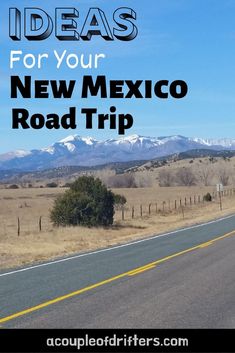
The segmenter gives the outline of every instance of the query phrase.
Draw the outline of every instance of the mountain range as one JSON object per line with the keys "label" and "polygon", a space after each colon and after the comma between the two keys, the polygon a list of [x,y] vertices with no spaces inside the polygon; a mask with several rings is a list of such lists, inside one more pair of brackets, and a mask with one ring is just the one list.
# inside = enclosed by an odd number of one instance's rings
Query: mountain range
{"label": "mountain range", "polygon": [[61,140],[46,148],[40,149],[34,149],[30,151],[20,150],[2,154],[0,156],[0,170],[36,171],[63,166],[92,166],[115,162],[123,162],[139,160],[147,160],[196,149],[221,150],[235,150],[235,139],[208,139],[184,137],[179,135],[162,137],[150,137],[135,135],[114,139],[109,139],[101,141],[90,137],[82,137],[78,135],[73,135]]}

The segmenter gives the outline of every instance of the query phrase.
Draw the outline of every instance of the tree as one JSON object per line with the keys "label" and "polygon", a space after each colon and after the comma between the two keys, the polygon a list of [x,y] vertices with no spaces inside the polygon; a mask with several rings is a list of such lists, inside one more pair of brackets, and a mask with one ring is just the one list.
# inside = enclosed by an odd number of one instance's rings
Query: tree
{"label": "tree", "polygon": [[130,173],[123,174],[112,176],[109,178],[107,183],[109,187],[116,188],[136,188],[136,184],[134,175]]}
{"label": "tree", "polygon": [[195,185],[196,179],[196,178],[194,174],[191,169],[192,168],[185,167],[183,167],[179,169],[177,173],[177,180],[179,185],[188,186],[190,186]]}
{"label": "tree", "polygon": [[229,185],[230,177],[229,172],[227,168],[220,168],[217,173],[219,180],[219,182],[225,186]]}
{"label": "tree", "polygon": [[169,187],[173,185],[174,183],[174,179],[175,179],[174,175],[171,170],[164,169],[159,172],[159,186],[162,187]]}
{"label": "tree", "polygon": [[126,203],[127,202],[126,198],[122,195],[118,194],[114,194],[114,198],[115,206],[116,209],[122,209],[122,208]]}
{"label": "tree", "polygon": [[19,186],[16,184],[13,184],[9,185],[8,189],[19,189]]}
{"label": "tree", "polygon": [[54,206],[51,212],[51,219],[54,225],[59,226],[73,225],[94,226],[107,226],[113,224],[114,206],[114,194],[106,188],[98,178],[83,176],[78,179],[70,185],[70,189],[65,192],[64,194],[59,196],[55,201]]}
{"label": "tree", "polygon": [[207,202],[211,202],[212,201],[212,197],[210,193],[209,192],[203,196],[203,200]]}
{"label": "tree", "polygon": [[47,183],[46,186],[46,187],[50,188],[54,188],[58,187],[58,184],[54,182],[49,182],[51,183]]}
{"label": "tree", "polygon": [[211,168],[209,166],[203,165],[201,166],[199,167],[201,168],[199,168],[197,173],[200,180],[203,185],[206,186],[210,185],[211,181],[211,178],[213,174]]}

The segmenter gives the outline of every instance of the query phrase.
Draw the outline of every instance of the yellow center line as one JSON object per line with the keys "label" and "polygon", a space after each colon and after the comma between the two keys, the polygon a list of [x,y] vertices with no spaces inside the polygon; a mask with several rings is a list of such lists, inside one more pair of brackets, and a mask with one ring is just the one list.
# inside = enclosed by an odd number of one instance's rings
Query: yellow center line
{"label": "yellow center line", "polygon": [[194,250],[199,249],[204,246],[208,246],[209,243],[212,244],[215,242],[223,239],[230,236],[235,235],[235,231],[227,233],[222,236],[218,237],[206,242],[174,254],[168,256],[145,265],[123,273],[118,275],[102,281],[67,294],[45,302],[40,304],[24,310],[2,318],[0,318],[0,324],[4,323],[17,318],[44,308],[49,306],[79,295],[94,289],[115,281],[124,277],[134,275],[146,271],[155,267],[156,265],[164,262],[179,256],[193,251]]}
{"label": "yellow center line", "polygon": [[147,269],[152,266],[156,267],[154,266],[156,265],[154,265],[150,263],[150,264],[145,265],[134,269],[127,272],[128,275],[132,275],[131,274],[141,270],[143,269]]}
{"label": "yellow center line", "polygon": [[212,241],[210,241],[208,242],[201,245],[200,244],[200,248],[204,248],[210,246],[211,244],[212,246],[214,242]]}
{"label": "yellow center line", "polygon": [[131,270],[128,274],[129,276],[133,276],[143,272],[146,271],[147,271],[156,267],[155,265],[150,265],[152,266],[148,266],[141,268],[141,266],[138,270],[132,271]]}

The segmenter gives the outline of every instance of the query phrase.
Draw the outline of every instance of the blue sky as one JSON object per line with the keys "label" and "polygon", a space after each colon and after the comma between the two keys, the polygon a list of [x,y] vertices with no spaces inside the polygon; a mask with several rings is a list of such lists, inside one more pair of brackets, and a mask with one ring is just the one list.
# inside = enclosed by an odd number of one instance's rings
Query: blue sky
{"label": "blue sky", "polygon": [[[8,7],[17,7],[21,10],[25,7],[35,7],[35,1],[24,1],[8,0],[0,3],[1,43],[0,68],[1,120],[0,125],[0,153],[17,149],[28,149],[44,147],[71,134],[90,136],[100,139],[118,137],[117,131],[111,130],[85,129],[84,121],[79,114],[77,130],[32,130],[11,130],[11,110],[15,107],[24,107],[32,113],[66,113],[69,106],[77,106],[78,113],[82,107],[97,107],[100,113],[106,113],[111,105],[115,105],[119,113],[131,113],[134,117],[134,125],[126,134],[140,134],[148,136],[158,136],[178,134],[187,136],[208,137],[235,137],[235,24],[234,20],[235,10],[235,0],[166,0],[126,1],[114,0],[50,1],[41,0],[36,6],[41,8],[53,17],[55,7],[75,7],[80,13],[78,28],[82,24],[90,7],[100,7],[104,12],[112,25],[112,13],[119,7],[126,6],[133,8],[137,13],[138,38],[130,42],[107,42],[100,38],[93,38],[90,42],[78,41],[73,42],[59,41],[54,36],[54,31],[49,39],[38,42],[29,42],[24,38],[17,42],[10,40],[8,32]],[[10,99],[9,75],[31,75],[33,79],[76,79],[79,85],[84,74],[106,75],[108,79],[139,79],[156,81],[164,79],[171,81],[181,79],[187,82],[189,89],[187,97],[181,100],[161,100],[155,97],[150,100],[105,100],[97,99],[82,100],[76,92],[71,100]],[[21,50],[25,53],[48,53],[51,58],[54,49],[60,52],[67,48],[68,53],[85,54],[104,53],[106,57],[97,70],[86,70],[79,68],[72,70],[64,66],[60,70],[56,70],[56,62],[52,59],[41,69],[25,69],[20,62],[14,69],[9,70],[9,56],[11,50]]]}

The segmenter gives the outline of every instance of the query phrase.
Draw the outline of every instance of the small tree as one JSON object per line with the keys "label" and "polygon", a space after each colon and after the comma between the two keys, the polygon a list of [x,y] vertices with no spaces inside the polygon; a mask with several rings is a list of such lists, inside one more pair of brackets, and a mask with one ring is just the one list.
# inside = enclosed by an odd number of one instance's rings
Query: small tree
{"label": "small tree", "polygon": [[120,209],[125,205],[127,201],[125,197],[122,195],[118,194],[114,194],[114,199],[115,207],[116,209]]}
{"label": "small tree", "polygon": [[11,189],[19,189],[19,186],[16,184],[11,184],[11,186],[10,184],[8,188]]}
{"label": "small tree", "polygon": [[115,175],[110,177],[107,182],[108,187],[117,188],[134,188],[136,187],[135,178],[133,174],[125,173],[126,174]]}
{"label": "small tree", "polygon": [[51,183],[47,183],[46,186],[46,187],[50,188],[54,188],[58,187],[58,184],[54,182],[49,182]]}
{"label": "small tree", "polygon": [[192,168],[184,167],[186,168],[183,167],[179,169],[177,173],[177,180],[179,185],[188,186],[196,185],[195,184],[196,182],[196,178],[194,174],[191,169]]}
{"label": "small tree", "polygon": [[210,167],[206,165],[204,165],[199,168],[198,169],[197,174],[199,179],[204,186],[206,186],[210,185],[212,176],[213,175],[212,171]]}
{"label": "small tree", "polygon": [[225,186],[229,185],[230,178],[229,171],[227,168],[220,168],[217,172],[217,177],[218,175],[219,182]]}
{"label": "small tree", "polygon": [[209,192],[203,196],[203,200],[207,202],[211,202],[212,201],[212,197],[210,193]]}
{"label": "small tree", "polygon": [[164,169],[159,172],[159,186],[162,187],[168,187],[173,186],[175,178],[175,177],[172,171],[170,170]]}
{"label": "small tree", "polygon": [[84,176],[77,179],[75,182],[70,185],[70,189],[56,199],[54,206],[51,212],[51,219],[54,225],[59,226],[73,225],[94,226],[107,226],[113,224],[114,206],[114,194],[106,188],[99,179],[95,179],[91,177]]}

